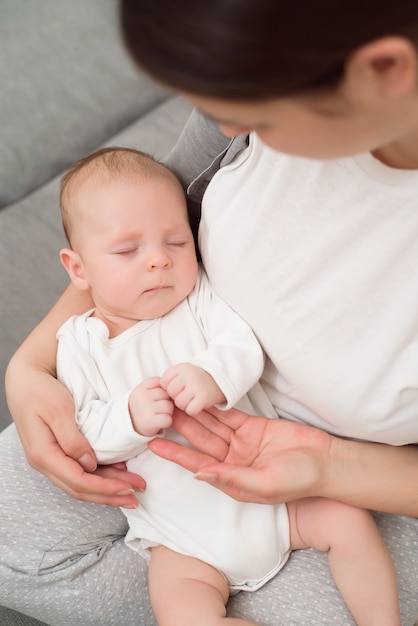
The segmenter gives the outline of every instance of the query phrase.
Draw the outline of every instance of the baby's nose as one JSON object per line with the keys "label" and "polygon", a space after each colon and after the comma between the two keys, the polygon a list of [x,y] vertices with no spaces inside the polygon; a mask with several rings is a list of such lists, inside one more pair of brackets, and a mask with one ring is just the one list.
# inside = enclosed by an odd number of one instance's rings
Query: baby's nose
{"label": "baby's nose", "polygon": [[156,269],[168,267],[170,264],[170,259],[168,255],[165,250],[161,247],[152,250],[149,255],[147,263],[147,267],[152,270],[152,269]]}

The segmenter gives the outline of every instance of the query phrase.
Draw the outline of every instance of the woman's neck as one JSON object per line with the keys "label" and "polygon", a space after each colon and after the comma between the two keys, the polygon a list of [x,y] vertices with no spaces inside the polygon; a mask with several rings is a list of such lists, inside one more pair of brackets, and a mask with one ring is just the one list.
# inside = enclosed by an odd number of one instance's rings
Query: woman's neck
{"label": "woman's neck", "polygon": [[392,168],[409,170],[418,169],[418,130],[417,130],[411,134],[409,134],[406,138],[395,141],[379,149],[372,151],[373,156],[379,160],[384,164]]}

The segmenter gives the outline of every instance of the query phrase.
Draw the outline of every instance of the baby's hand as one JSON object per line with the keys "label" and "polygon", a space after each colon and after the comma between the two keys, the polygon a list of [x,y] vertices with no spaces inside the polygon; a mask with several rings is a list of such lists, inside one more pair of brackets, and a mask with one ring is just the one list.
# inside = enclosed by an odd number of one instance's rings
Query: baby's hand
{"label": "baby's hand", "polygon": [[203,410],[211,407],[217,404],[225,402],[226,398],[210,374],[200,368],[189,363],[181,363],[167,369],[161,378],[161,386],[168,392],[169,396],[173,399],[176,406],[190,415],[196,415]]}
{"label": "baby's hand", "polygon": [[174,407],[169,395],[166,390],[162,388],[160,377],[153,377],[147,379],[135,387],[132,391],[130,395],[128,404],[132,422],[135,430],[141,435],[148,437],[156,436],[160,430],[171,426]]}

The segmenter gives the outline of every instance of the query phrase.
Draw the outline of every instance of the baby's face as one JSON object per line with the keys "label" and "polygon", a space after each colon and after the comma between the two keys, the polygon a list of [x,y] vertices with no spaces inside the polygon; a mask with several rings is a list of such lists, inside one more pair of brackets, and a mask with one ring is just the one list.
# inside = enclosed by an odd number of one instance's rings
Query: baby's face
{"label": "baby's face", "polygon": [[73,203],[74,213],[74,246],[81,258],[85,276],[91,288],[94,301],[99,312],[108,319],[125,320],[127,327],[134,321],[159,317],[166,314],[184,299],[192,291],[197,275],[197,263],[193,237],[189,224],[183,191],[167,178],[162,177],[144,181],[131,176],[104,183],[86,183],[81,186]]}

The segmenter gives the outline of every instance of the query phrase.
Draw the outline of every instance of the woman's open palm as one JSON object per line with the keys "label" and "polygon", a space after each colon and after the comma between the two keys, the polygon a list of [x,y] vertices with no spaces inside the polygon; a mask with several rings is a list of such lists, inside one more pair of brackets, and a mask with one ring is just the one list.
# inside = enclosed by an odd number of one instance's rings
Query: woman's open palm
{"label": "woman's open palm", "polygon": [[271,419],[250,415],[238,410],[221,411],[213,408],[193,418],[179,411],[175,411],[173,427],[191,443],[193,449],[165,439],[156,439],[149,444],[150,449],[156,454],[174,462],[195,473],[197,478],[209,482],[237,500],[270,504],[289,501],[313,495],[320,495],[322,483],[326,477],[331,445],[333,439],[329,434],[311,427],[281,419]]}

